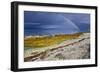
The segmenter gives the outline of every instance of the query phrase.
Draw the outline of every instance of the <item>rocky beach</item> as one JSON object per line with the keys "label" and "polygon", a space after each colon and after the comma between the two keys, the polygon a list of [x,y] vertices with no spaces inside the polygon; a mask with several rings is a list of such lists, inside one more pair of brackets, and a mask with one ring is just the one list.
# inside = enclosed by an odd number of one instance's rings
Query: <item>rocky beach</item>
{"label": "rocky beach", "polygon": [[35,49],[31,48],[25,49],[24,54],[24,60],[25,62],[38,61],[44,61],[59,60],[63,60],[78,59],[89,59],[90,57],[90,33],[84,33],[82,34],[76,38],[75,39],[65,40],[62,42],[58,44],[51,45],[46,47],[38,48],[33,48]]}

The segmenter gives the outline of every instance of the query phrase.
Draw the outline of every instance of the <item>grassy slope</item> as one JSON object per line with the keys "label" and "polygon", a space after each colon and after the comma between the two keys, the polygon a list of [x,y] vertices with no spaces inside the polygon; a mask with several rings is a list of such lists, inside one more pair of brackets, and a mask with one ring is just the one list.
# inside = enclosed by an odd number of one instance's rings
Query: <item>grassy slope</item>
{"label": "grassy slope", "polygon": [[34,37],[24,39],[24,47],[27,48],[40,48],[45,47],[56,44],[61,43],[63,41],[71,39],[74,39],[80,36],[82,33],[75,33],[77,34],[72,34],[58,35],[53,36],[41,37],[36,37],[32,36]]}

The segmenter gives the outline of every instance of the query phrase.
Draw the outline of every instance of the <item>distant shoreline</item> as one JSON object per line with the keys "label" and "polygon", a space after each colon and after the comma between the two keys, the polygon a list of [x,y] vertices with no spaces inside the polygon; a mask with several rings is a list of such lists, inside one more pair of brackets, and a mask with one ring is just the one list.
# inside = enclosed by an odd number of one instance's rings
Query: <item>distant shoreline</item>
{"label": "distant shoreline", "polygon": [[68,35],[81,33],[91,33],[89,31],[87,32],[80,32],[68,34],[51,34],[45,35],[47,34],[41,35],[24,35],[24,38],[31,37],[45,37],[50,36],[63,35]]}

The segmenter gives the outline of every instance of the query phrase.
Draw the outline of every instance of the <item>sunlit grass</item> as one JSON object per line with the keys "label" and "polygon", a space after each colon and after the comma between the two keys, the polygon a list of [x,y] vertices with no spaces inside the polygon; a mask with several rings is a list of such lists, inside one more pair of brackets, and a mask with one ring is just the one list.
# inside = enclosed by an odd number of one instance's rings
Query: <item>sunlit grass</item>
{"label": "sunlit grass", "polygon": [[53,36],[39,37],[33,37],[35,36],[28,38],[24,39],[24,47],[27,48],[41,48],[45,47],[56,44],[60,43],[66,40],[69,40],[74,39],[80,36],[82,33],[78,33],[74,34],[70,34],[58,35]]}

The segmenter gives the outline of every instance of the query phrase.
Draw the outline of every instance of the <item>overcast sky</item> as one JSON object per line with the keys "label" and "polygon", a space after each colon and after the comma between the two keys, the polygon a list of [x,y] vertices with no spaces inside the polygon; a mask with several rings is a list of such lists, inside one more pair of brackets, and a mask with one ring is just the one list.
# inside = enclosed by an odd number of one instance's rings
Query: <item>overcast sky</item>
{"label": "overcast sky", "polygon": [[24,34],[27,35],[45,35],[60,34],[70,34],[78,32],[86,32],[90,30],[90,14],[70,13],[66,13],[50,12],[40,12],[28,11],[24,11]]}

